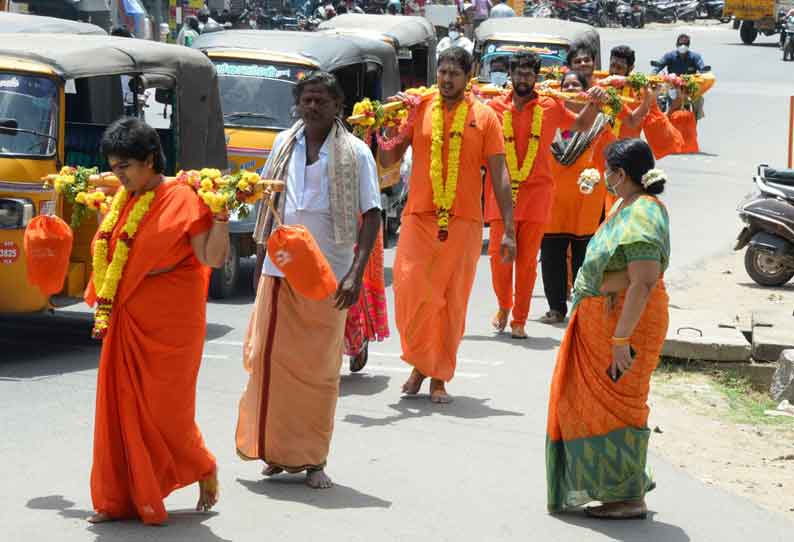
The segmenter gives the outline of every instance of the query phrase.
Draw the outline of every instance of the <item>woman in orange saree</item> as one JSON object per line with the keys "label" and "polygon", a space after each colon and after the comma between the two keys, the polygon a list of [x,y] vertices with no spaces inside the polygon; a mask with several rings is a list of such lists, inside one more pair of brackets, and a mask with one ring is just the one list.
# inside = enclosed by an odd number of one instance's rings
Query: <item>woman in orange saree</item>
{"label": "woman in orange saree", "polygon": [[102,151],[122,185],[94,240],[94,274],[85,295],[87,303],[99,305],[94,331],[96,337],[104,336],[98,374],[91,490],[95,514],[88,521],[97,522],[138,517],[147,524],[163,524],[168,517],[162,500],[176,489],[198,482],[201,489],[197,509],[208,510],[217,500],[216,458],[207,449],[195,420],[196,383],[203,350],[208,266],[221,266],[228,249],[227,216],[214,216],[191,188],[175,181],[164,182],[162,175],[165,161],[156,131],[137,119],[125,118],[110,126],[102,138]]}
{"label": "woman in orange saree", "polygon": [[549,512],[560,512],[598,500],[602,505],[585,509],[588,514],[600,518],[621,519],[647,516],[644,494],[656,486],[645,469],[649,436],[647,399],[651,375],[658,363],[668,324],[668,300],[662,277],[669,261],[669,220],[666,210],[655,196],[663,191],[665,180],[663,172],[654,169],[652,150],[640,139],[617,141],[607,149],[606,184],[619,198],[612,212],[590,241],[585,260],[574,285],[574,311],[559,351],[552,383],[547,428],[546,461]]}

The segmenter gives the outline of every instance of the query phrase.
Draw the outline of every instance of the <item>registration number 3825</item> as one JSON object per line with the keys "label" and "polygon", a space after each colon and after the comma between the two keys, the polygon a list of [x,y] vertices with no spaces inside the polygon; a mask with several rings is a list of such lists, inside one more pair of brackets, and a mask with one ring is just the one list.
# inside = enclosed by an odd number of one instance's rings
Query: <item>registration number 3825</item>
{"label": "registration number 3825", "polygon": [[15,242],[8,241],[0,242],[0,263],[5,264],[10,264],[15,263],[19,256],[19,249]]}

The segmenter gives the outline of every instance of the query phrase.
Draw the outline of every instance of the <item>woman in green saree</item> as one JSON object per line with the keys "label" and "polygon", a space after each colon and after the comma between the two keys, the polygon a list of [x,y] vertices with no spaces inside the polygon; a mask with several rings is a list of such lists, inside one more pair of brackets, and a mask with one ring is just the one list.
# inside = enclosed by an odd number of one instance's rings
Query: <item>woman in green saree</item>
{"label": "woman in green saree", "polygon": [[668,325],[668,300],[662,277],[669,262],[670,250],[668,213],[656,196],[663,191],[666,179],[663,172],[655,169],[651,148],[639,138],[615,142],[606,150],[606,187],[619,198],[608,217],[588,244],[585,260],[574,284],[574,311],[559,351],[552,383],[548,418],[546,458],[549,512],[561,512],[596,500],[603,504],[585,509],[589,516],[614,519],[645,517],[647,513],[644,495],[655,486],[645,467],[649,434],[647,424],[650,377],[658,362]]}

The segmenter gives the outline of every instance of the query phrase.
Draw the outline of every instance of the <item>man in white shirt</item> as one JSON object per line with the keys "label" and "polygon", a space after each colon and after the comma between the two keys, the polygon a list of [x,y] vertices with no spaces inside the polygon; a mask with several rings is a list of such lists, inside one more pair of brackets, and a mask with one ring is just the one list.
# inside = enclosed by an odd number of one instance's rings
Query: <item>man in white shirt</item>
{"label": "man in white shirt", "polygon": [[499,3],[491,9],[490,13],[489,18],[500,18],[515,17],[516,15],[514,10],[508,5],[507,6],[506,0],[499,0]]}
{"label": "man in white shirt", "polygon": [[[336,293],[321,301],[306,298],[294,289],[270,256],[263,262],[264,252],[258,249],[257,269],[264,263],[253,313],[244,345],[244,365],[251,375],[240,403],[236,439],[238,455],[249,460],[262,459],[266,464],[264,475],[307,471],[306,483],[313,488],[329,488],[333,484],[324,471],[330,446],[337,398],[347,309],[358,301],[365,268],[380,228],[380,195],[376,163],[368,146],[351,134],[337,117],[344,102],[343,92],[334,76],[325,72],[313,72],[299,82],[295,87],[296,106],[301,119],[293,127],[277,136],[270,156],[262,172],[264,177],[284,180],[286,188],[272,200],[285,225],[301,224],[309,231],[328,262],[338,284]],[[259,212],[254,239],[260,247],[266,243],[273,228],[272,212]]]}
{"label": "man in white shirt", "polygon": [[457,21],[454,21],[450,23],[448,30],[448,35],[440,40],[437,46],[437,56],[443,51],[452,47],[463,47],[469,54],[473,54],[473,49],[474,45],[472,41],[465,37],[461,23]]}

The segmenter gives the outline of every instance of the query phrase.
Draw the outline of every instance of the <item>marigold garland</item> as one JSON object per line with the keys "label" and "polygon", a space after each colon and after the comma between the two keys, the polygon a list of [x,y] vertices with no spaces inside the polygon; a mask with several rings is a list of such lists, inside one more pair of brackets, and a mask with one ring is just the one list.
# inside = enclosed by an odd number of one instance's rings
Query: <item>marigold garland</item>
{"label": "marigold garland", "polygon": [[444,179],[443,149],[445,130],[445,119],[443,101],[439,93],[434,98],[432,109],[431,155],[430,172],[433,194],[433,202],[436,207],[437,221],[439,227],[438,238],[441,242],[448,238],[449,215],[455,199],[460,163],[460,157],[464,128],[469,109],[469,104],[465,98],[457,105],[449,135],[449,149],[447,163],[447,179]]}
{"label": "marigold garland", "polygon": [[112,233],[118,222],[121,211],[128,198],[126,191],[122,186],[114,199],[110,210],[100,226],[100,231],[95,247],[93,262],[95,270],[93,280],[98,306],[96,311],[92,336],[96,339],[104,338],[108,330],[114,299],[128,259],[133,240],[144,217],[147,213],[155,196],[154,191],[148,191],[140,197],[131,210],[119,236],[114,250],[112,259],[108,262],[109,243]]}
{"label": "marigold garland", "polygon": [[[615,136],[619,138],[622,127],[622,120],[616,115],[614,119],[614,123],[612,131]],[[630,96],[631,92],[631,86],[625,86],[622,91],[622,96],[626,97]]]}
{"label": "marigold garland", "polygon": [[519,170],[512,116],[512,111],[506,110],[503,116],[503,132],[505,144],[507,169],[510,175],[512,200],[514,206],[517,201],[519,189],[529,176],[532,170],[538,152],[543,120],[543,109],[536,103],[534,107],[531,132],[526,153],[520,169]]}

